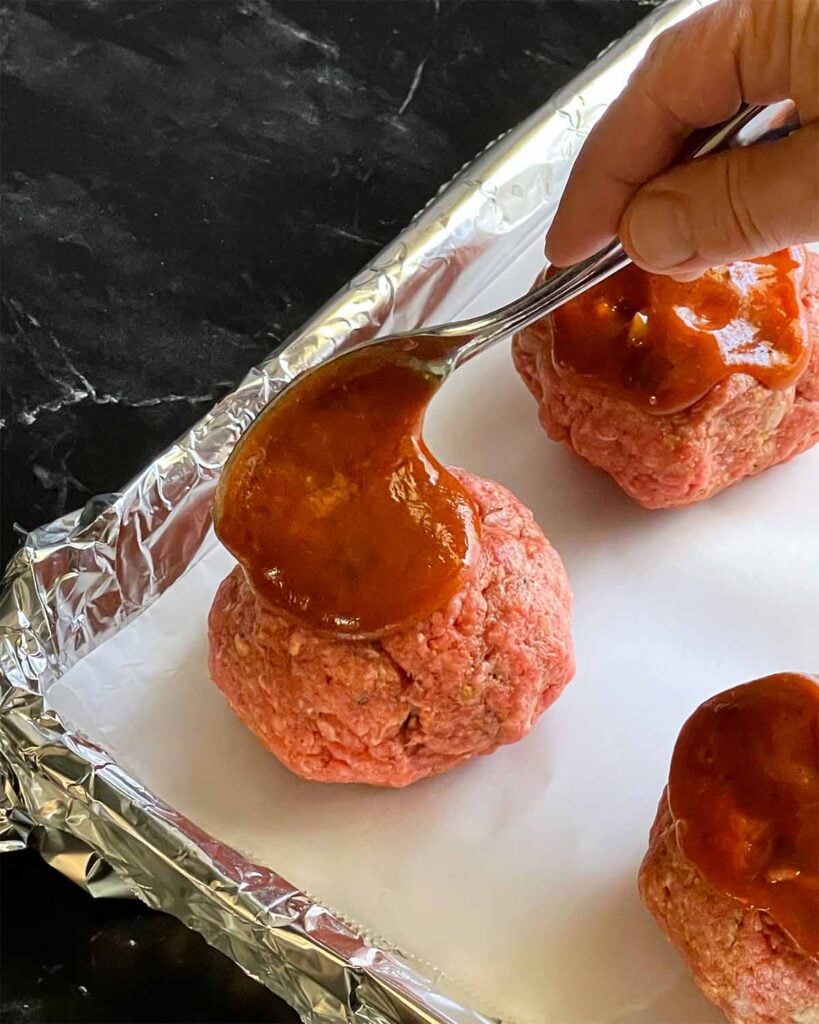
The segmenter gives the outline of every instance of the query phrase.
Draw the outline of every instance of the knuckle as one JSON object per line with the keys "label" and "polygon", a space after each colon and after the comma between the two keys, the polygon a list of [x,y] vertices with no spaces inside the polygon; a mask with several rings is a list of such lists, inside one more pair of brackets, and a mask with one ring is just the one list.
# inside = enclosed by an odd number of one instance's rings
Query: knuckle
{"label": "knuckle", "polygon": [[674,44],[676,37],[676,31],[674,27],[665,31],[653,39],[646,52],[643,64],[644,67],[653,66],[663,63],[668,52],[669,46]]}
{"label": "knuckle", "polygon": [[745,155],[737,153],[722,161],[724,198],[728,219],[728,232],[736,238],[747,252],[761,254],[776,245],[768,238],[753,199],[754,192],[751,165],[749,161],[740,157]]}

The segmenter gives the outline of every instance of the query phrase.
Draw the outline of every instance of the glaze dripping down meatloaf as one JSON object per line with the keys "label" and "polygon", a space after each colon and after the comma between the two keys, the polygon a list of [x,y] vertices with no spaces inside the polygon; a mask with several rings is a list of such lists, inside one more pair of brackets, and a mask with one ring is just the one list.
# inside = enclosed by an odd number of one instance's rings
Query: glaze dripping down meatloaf
{"label": "glaze dripping down meatloaf", "polygon": [[540,422],[549,436],[592,465],[607,471],[636,502],[650,509],[684,506],[704,500],[736,482],[790,459],[819,443],[819,254],[801,252],[805,267],[799,283],[800,325],[807,351],[799,377],[788,387],[772,389],[745,373],[732,373],[719,381],[689,407],[662,416],[621,391],[601,386],[592,377],[563,372],[554,359],[554,317],[548,317],[519,333],[512,344],[515,366],[538,403]]}
{"label": "glaze dripping down meatloaf", "polygon": [[570,622],[571,594],[563,564],[527,509],[504,487],[459,470],[452,471],[475,500],[480,520],[480,550],[468,581],[446,604],[423,621],[400,628],[376,640],[338,638],[305,627],[258,600],[238,565],[219,587],[209,618],[210,674],[239,717],[284,765],[306,779],[401,787],[522,738],[573,677],[574,664]]}
{"label": "glaze dripping down meatloaf", "polygon": [[819,1024],[819,962],[805,955],[767,912],[744,905],[710,885],[682,851],[664,793],[651,831],[648,851],[640,872],[640,889],[644,903],[672,943],[682,952],[702,992],[722,1009],[731,1024]]}

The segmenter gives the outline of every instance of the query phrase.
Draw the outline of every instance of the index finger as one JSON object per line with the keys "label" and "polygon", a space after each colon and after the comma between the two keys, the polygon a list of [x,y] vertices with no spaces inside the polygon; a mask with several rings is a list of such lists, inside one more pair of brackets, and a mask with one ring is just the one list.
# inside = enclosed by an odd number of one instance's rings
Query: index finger
{"label": "index finger", "polygon": [[622,213],[637,190],[672,162],[684,139],[695,129],[711,126],[731,116],[742,102],[768,103],[790,97],[797,101],[803,122],[817,115],[816,68],[802,72],[798,65],[799,39],[818,28],[819,5],[813,0],[722,0],[659,36],[621,94],[590,134],[575,164],[547,240],[547,257],[557,265],[568,265],[591,254],[615,236]]}

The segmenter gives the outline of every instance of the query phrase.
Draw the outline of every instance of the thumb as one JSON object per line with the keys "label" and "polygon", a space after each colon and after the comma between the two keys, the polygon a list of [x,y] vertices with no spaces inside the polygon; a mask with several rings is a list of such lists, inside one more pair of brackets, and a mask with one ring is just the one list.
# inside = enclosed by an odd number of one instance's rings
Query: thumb
{"label": "thumb", "polygon": [[764,255],[789,245],[819,240],[819,122],[814,122],[781,141],[734,150],[682,164],[655,178],[637,192],[626,209],[620,222],[619,235],[627,252],[636,263],[648,271],[692,277],[713,266]]}

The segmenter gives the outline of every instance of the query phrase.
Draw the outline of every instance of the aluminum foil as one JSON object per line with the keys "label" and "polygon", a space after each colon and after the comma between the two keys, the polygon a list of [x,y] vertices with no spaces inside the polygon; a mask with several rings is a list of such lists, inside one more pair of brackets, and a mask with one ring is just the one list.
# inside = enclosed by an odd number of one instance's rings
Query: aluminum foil
{"label": "aluminum foil", "polygon": [[83,508],[31,533],[5,572],[0,597],[0,847],[10,850],[33,844],[50,864],[98,896],[132,894],[180,919],[291,1004],[312,1024],[489,1024],[488,1018],[435,992],[435,977],[424,977],[394,950],[378,947],[267,868],[249,863],[232,849],[204,833],[129,777],[103,750],[67,729],[47,705],[48,687],[82,657],[137,616],[195,562],[210,525],[210,501],[221,468],[241,432],[286,381],[335,352],[378,335],[435,323],[439,301],[452,287],[473,300],[506,263],[509,254],[545,231],[572,163],[587,132],[622,86],[653,36],[711,0],[668,0],[558,95],[464,169],[370,265],[269,359],[120,493],[95,498]]}

